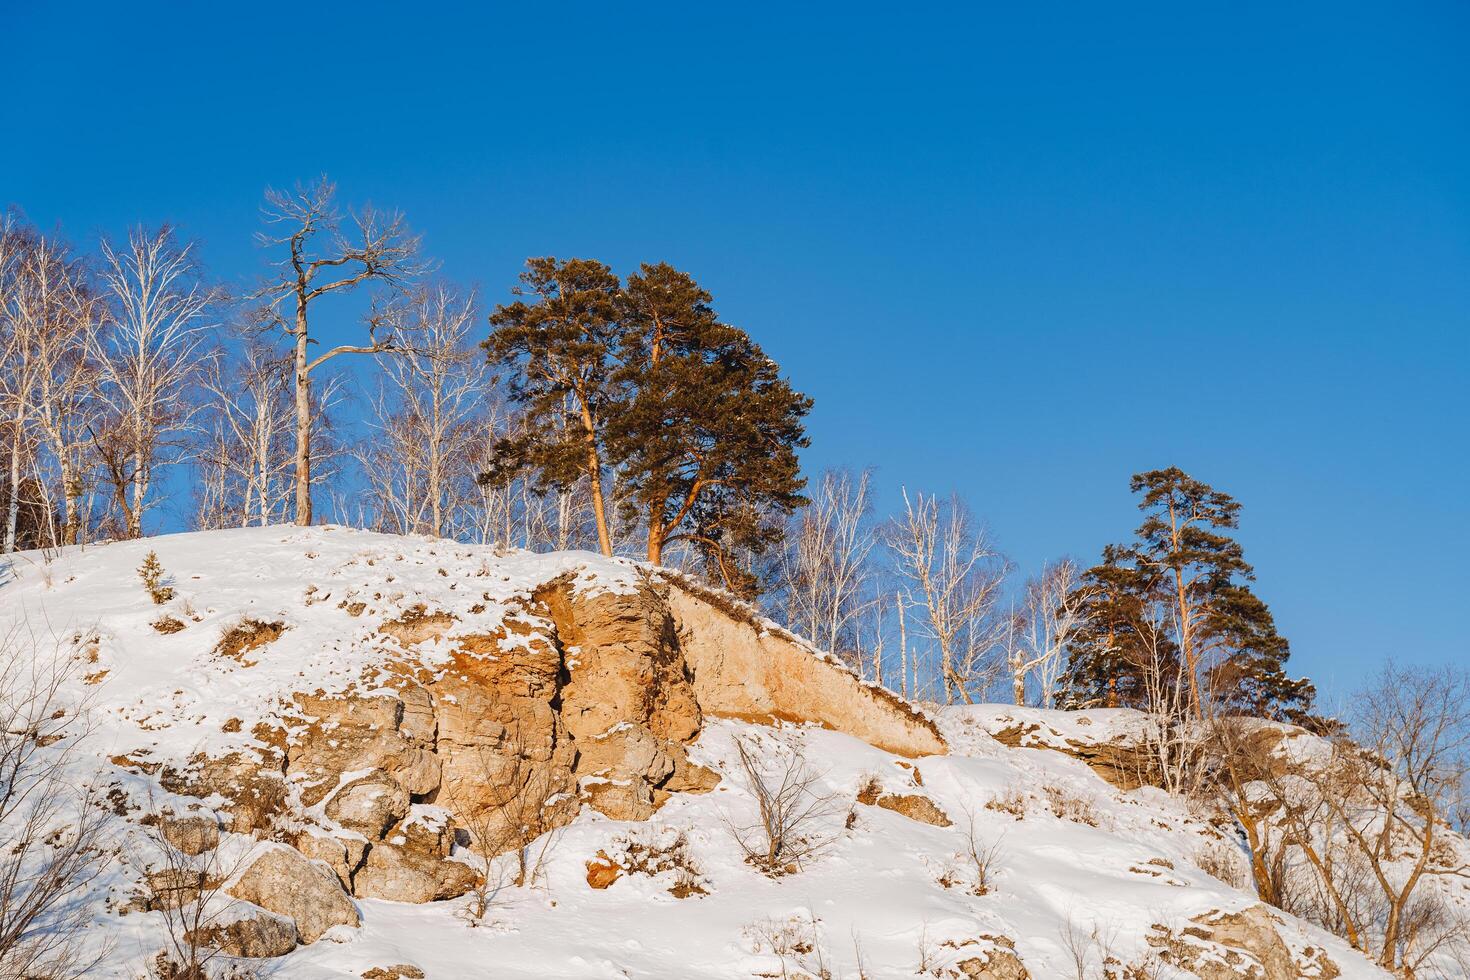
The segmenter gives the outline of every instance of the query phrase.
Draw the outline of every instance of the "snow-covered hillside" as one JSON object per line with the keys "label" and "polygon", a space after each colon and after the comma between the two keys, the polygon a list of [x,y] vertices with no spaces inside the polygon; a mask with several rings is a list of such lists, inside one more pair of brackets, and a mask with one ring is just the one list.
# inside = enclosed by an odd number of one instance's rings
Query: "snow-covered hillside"
{"label": "snow-covered hillside", "polygon": [[[1157,789],[1118,790],[1066,753],[1005,745],[989,734],[1024,721],[1099,742],[1131,720],[1127,712],[1051,713],[988,705],[931,710],[948,752],[894,754],[846,732],[906,725],[901,706],[811,707],[823,725],[799,723],[791,710],[720,711],[695,681],[699,723],[688,744],[660,729],[675,780],[710,769],[721,778],[706,793],[655,780],[620,807],[588,806],[534,846],[546,853],[545,875],[532,886],[497,889],[482,920],[467,915],[472,895],[418,904],[355,896],[361,925],[339,925],[262,967],[262,975],[307,979],[363,976],[664,978],[800,976],[1067,978],[1114,976],[1378,977],[1383,974],[1331,935],[1258,905],[1236,841]],[[142,977],[165,942],[165,915],[138,899],[161,846],[143,823],[156,812],[222,813],[227,870],[237,879],[256,853],[304,827],[352,839],[321,802],[362,774],[345,771],[310,804],[312,783],[283,764],[291,788],[279,811],[249,832],[219,794],[198,799],[164,789],[168,771],[249,748],[290,753],[304,723],[300,697],[375,696],[412,646],[417,682],[441,698],[431,682],[457,670],[465,637],[498,637],[485,657],[493,661],[535,641],[519,624],[536,589],[560,579],[576,594],[632,595],[649,582],[646,568],[585,553],[536,555],[340,529],[274,528],[178,535],[72,550],[49,561],[32,552],[0,564],[0,607],[16,644],[44,659],[76,660],[62,694],[89,729],[69,761],[75,785],[100,771],[110,809],[107,841],[116,850],[98,881],[89,942],[105,953],[97,977]],[[736,834],[756,822],[756,801],[736,748],[743,743],[766,772],[784,774],[798,755],[812,773],[816,814],[800,831],[819,847],[792,872],[771,877],[746,861]],[[382,841],[453,806],[436,790],[412,794],[412,813]],[[155,605],[135,570],[155,550],[173,594]],[[226,884],[213,900],[224,923],[248,912]],[[246,621],[272,627],[260,643],[220,643]],[[562,638],[566,685],[590,653]],[[475,852],[462,832],[448,859],[476,867]],[[409,627],[436,615],[450,625],[409,636]],[[649,811],[647,820],[618,820],[606,813]],[[577,776],[585,800],[599,777]],[[895,739],[919,739],[923,732],[899,727]],[[580,755],[591,753],[592,739],[577,734]]]}

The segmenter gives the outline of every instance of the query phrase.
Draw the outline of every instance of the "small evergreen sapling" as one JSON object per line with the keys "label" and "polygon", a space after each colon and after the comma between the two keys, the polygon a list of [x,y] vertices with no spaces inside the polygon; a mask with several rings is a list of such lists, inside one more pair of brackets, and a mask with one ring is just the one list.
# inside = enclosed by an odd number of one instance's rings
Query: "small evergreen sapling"
{"label": "small evergreen sapling", "polygon": [[155,551],[150,550],[138,570],[138,574],[154,604],[161,605],[171,600],[174,596],[174,591],[172,587],[162,584],[164,570]]}

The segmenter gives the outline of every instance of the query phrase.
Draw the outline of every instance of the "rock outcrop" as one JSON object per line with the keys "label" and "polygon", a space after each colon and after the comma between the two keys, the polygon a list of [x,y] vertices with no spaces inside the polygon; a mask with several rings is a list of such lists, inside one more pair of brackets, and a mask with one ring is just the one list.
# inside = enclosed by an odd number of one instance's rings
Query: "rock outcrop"
{"label": "rock outcrop", "polygon": [[[946,747],[933,722],[905,702],[859,678],[731,601],[672,577],[646,576],[634,588],[579,588],[571,576],[554,579],[509,606],[496,631],[479,632],[423,605],[379,625],[375,634],[386,655],[343,691],[297,691],[276,726],[257,725],[254,751],[196,760],[186,771],[166,773],[171,790],[192,795],[225,797],[222,811],[234,832],[276,831],[294,847],[268,850],[234,884],[232,894],[294,921],[302,942],[313,942],[330,927],[358,922],[350,895],[415,903],[454,898],[476,886],[477,873],[459,852],[499,853],[571,820],[583,804],[619,820],[646,820],[675,792],[706,792],[718,784],[719,775],[692,762],[685,747],[699,735],[706,716],[808,722],[845,732],[907,757],[942,752]],[[945,825],[944,814],[891,806],[914,818]],[[243,932],[219,938],[237,947],[248,944]],[[209,834],[201,822],[188,824],[191,836]],[[265,930],[256,946],[269,945],[276,933]],[[432,643],[433,659],[419,652]]]}
{"label": "rock outcrop", "polygon": [[895,694],[868,684],[814,652],[797,639],[731,604],[721,596],[678,584],[669,587],[667,602],[678,631],[679,642],[700,709],[715,715],[756,720],[794,720],[813,722],[850,734],[891,753],[911,757],[942,753],[947,748],[935,724]]}
{"label": "rock outcrop", "polygon": [[1205,980],[1304,980],[1308,977],[1333,977],[1339,975],[1338,968],[1320,950],[1309,962],[1299,963],[1277,929],[1278,921],[1266,906],[1257,904],[1236,912],[1210,912],[1191,919],[1190,924],[1176,933],[1158,925],[1148,939],[1166,962]]}

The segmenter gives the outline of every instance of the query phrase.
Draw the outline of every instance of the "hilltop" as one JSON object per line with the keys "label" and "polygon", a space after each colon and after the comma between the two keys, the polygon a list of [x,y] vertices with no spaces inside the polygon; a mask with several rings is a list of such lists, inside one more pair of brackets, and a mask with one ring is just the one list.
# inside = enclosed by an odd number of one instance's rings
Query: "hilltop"
{"label": "hilltop", "polygon": [[[180,869],[204,868],[207,940],[230,951],[278,954],[255,964],[264,976],[335,977],[701,977],[804,976],[1050,978],[1083,976],[1372,977],[1384,975],[1338,939],[1257,901],[1239,842],[1185,801],[1109,771],[1139,716],[1129,711],[1054,712],[989,705],[948,708],[906,704],[742,605],[670,572],[581,552],[536,554],[328,527],[265,528],[165,536],[6,559],[0,589],[12,649],[62,677],[56,701],[75,723],[55,745],[77,786],[100,771],[109,859],[93,886],[89,942],[106,953],[94,976],[141,977],[167,942],[170,920],[200,896],[180,884]],[[778,860],[763,860],[759,796],[799,785],[798,823]],[[152,551],[163,571],[151,595],[136,571]]]}

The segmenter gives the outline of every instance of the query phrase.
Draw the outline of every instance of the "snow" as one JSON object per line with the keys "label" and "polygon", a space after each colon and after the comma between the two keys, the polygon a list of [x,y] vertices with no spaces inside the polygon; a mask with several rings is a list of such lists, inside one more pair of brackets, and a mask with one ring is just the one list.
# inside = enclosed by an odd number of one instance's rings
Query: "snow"
{"label": "snow", "polygon": [[[945,968],[1006,936],[1034,978],[1071,976],[1064,932],[1099,933],[1123,960],[1148,952],[1146,937],[1157,923],[1178,930],[1193,915],[1252,906],[1254,897],[1199,870],[1202,849],[1235,846],[1177,801],[1155,790],[1120,793],[1075,759],[1043,748],[1005,748],[989,732],[1035,724],[1035,743],[1110,739],[1138,721],[1129,712],[1066,713],[985,705],[936,711],[952,753],[905,761],[846,735],[813,727],[710,721],[690,755],[725,775],[718,789],[705,795],[675,795],[648,824],[618,823],[587,809],[551,843],[544,883],[500,889],[483,924],[468,923],[465,900],[419,905],[361,900],[362,928],[338,930],[288,956],[273,973],[299,980],[356,977],[371,967],[410,962],[434,978],[728,978],[781,974],[782,962],[761,937],[784,925],[815,938],[836,975],[856,976],[858,948],[870,977],[914,976],[922,958]],[[580,552],[542,555],[325,527],[306,529],[274,527],[170,536],[70,550],[50,561],[28,552],[0,564],[0,615],[36,640],[43,655],[70,653],[74,637],[95,644],[95,661],[66,690],[93,729],[72,765],[98,767],[127,791],[182,806],[146,779],[108,764],[115,754],[180,763],[198,753],[222,754],[252,743],[255,723],[293,712],[291,692],[344,690],[392,646],[376,627],[418,605],[456,616],[453,633],[491,632],[509,612],[511,601],[566,573],[583,589],[621,591],[637,587],[639,565]],[[818,787],[833,798],[814,833],[831,841],[800,872],[772,879],[746,864],[729,828],[750,822],[756,802],[742,781],[734,747],[740,737],[757,741],[766,760],[799,750],[819,774]],[[624,875],[603,891],[588,887],[586,864],[602,851],[615,856],[632,840],[663,848],[682,833],[705,896],[670,895],[676,873]],[[99,914],[93,941],[112,945],[97,977],[136,977],[163,942],[157,913]],[[942,828],[852,801],[859,788],[875,775],[886,792],[928,795],[954,822]],[[123,851],[99,884],[117,903],[125,900],[148,860],[145,839],[119,819],[112,838]],[[286,624],[281,638],[246,655],[253,667],[212,654],[219,637],[244,618]],[[1294,948],[1325,947],[1348,979],[1382,976],[1360,956],[1318,929],[1287,919],[1281,933]],[[135,572],[149,550],[156,551],[176,596],[153,606]],[[978,896],[965,857],[971,828],[978,841],[998,855],[988,893]],[[448,815],[435,806],[417,805],[412,819],[434,827]],[[185,629],[164,636],[151,625],[164,613],[185,622]],[[419,647],[423,658],[448,655],[443,641]],[[253,845],[230,834],[232,853]],[[357,601],[369,607],[358,617],[346,608]]]}

